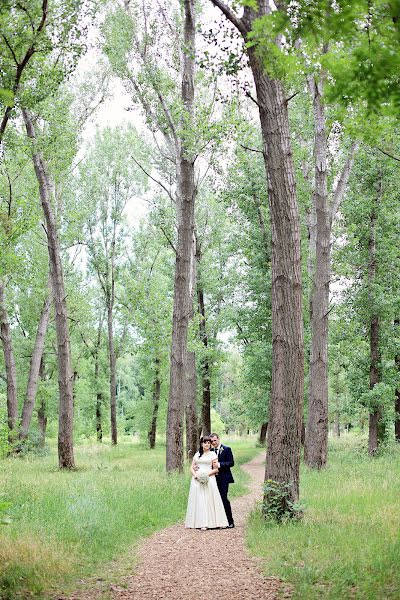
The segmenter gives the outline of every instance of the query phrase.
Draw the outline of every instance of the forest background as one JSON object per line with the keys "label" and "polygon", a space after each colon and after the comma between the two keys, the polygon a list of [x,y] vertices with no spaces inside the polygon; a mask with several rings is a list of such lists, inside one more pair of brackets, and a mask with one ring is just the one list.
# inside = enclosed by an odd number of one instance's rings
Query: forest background
{"label": "forest background", "polygon": [[[42,594],[50,553],[43,560],[47,567],[29,569],[21,558],[31,542],[21,541],[11,558],[7,553],[20,519],[39,523],[43,505],[21,489],[28,468],[49,470],[57,450],[60,470],[81,469],[95,454],[97,469],[128,459],[130,446],[142,464],[153,459],[162,486],[160,467],[165,452],[167,469],[177,486],[183,485],[179,473],[197,448],[199,434],[213,430],[226,436],[257,435],[259,446],[268,443],[266,478],[290,487],[284,511],[298,512],[300,452],[304,444],[305,486],[329,463],[328,435],[356,434],[333,451],[330,486],[338,484],[333,466],[340,453],[366,477],[372,461],[383,461],[376,479],[395,468],[400,437],[399,332],[399,208],[397,184],[400,154],[398,131],[399,3],[353,2],[277,3],[273,11],[267,3],[242,2],[243,9],[221,3],[155,3],[36,0],[28,4],[6,0],[0,10],[1,37],[0,308],[2,354],[0,366],[0,449],[6,485],[1,490],[9,526],[2,529],[4,559],[3,588],[10,598],[23,586]],[[366,590],[396,591],[392,566],[398,553],[390,532],[387,536],[389,562]],[[391,515],[387,529],[394,532],[391,498],[399,478],[384,479],[389,489],[384,507]],[[243,460],[255,452],[254,443],[234,441]],[[112,559],[119,545],[114,540],[106,554],[97,551],[96,561]],[[62,557],[54,563],[54,580],[69,569]],[[270,515],[272,489],[264,489],[264,518]],[[145,533],[132,525],[122,545]],[[179,506],[167,516],[172,521],[181,517]],[[263,531],[264,524],[253,520],[252,531]],[[370,563],[360,561],[363,581]]]}

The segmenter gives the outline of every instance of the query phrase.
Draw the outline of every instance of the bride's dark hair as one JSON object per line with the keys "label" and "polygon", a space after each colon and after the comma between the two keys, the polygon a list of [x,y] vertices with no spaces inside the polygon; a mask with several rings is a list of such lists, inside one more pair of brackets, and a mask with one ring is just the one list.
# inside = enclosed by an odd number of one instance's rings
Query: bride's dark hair
{"label": "bride's dark hair", "polygon": [[201,457],[203,453],[203,450],[202,443],[207,441],[210,442],[210,449],[211,447],[211,438],[209,435],[205,435],[200,438],[199,455],[199,457]]}

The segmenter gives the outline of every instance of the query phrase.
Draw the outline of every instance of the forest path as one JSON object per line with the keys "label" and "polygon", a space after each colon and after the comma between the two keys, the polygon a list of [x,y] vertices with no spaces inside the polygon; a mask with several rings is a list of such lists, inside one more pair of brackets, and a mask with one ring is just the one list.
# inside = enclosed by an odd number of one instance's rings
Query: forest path
{"label": "forest path", "polygon": [[213,530],[202,531],[184,528],[183,523],[179,523],[155,533],[144,541],[140,547],[136,556],[138,560],[132,575],[123,578],[124,587],[112,585],[107,590],[93,589],[82,590],[68,597],[68,600],[97,600],[109,598],[113,600],[196,600],[215,596],[220,600],[272,600],[277,598],[280,581],[274,577],[265,578],[261,574],[256,560],[247,554],[245,542],[245,522],[256,501],[261,498],[261,487],[264,476],[264,452],[248,463],[241,466],[250,476],[249,493],[231,501],[235,525],[235,529]]}

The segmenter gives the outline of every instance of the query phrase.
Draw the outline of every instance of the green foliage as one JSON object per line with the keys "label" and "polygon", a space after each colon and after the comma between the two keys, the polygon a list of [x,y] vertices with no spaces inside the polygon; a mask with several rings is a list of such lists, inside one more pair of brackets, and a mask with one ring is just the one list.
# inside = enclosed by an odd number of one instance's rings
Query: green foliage
{"label": "green foliage", "polygon": [[320,472],[303,467],[301,475],[301,499],[308,505],[302,521],[289,521],[279,524],[262,520],[261,511],[253,514],[248,527],[247,539],[251,552],[262,559],[264,573],[282,579],[291,590],[291,597],[295,600],[326,598],[330,600],[353,597],[362,600],[396,600],[400,583],[398,565],[400,550],[398,534],[400,523],[398,507],[400,462],[399,445],[391,452],[372,459],[368,457],[366,451],[359,453],[359,443],[366,444],[365,439],[347,434],[338,440],[329,442],[330,467]]}
{"label": "green foliage", "polygon": [[292,483],[284,483],[268,479],[263,486],[263,499],[261,508],[264,519],[281,523],[291,519],[300,519],[303,515],[303,508],[299,503],[292,500]]}

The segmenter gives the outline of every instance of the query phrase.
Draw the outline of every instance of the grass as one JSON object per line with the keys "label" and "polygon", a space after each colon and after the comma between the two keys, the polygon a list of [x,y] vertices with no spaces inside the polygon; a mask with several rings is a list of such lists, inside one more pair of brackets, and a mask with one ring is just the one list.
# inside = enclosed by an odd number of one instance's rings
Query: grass
{"label": "grass", "polygon": [[[0,460],[0,501],[10,502],[8,513],[12,520],[9,525],[0,526],[0,599],[7,600],[44,597],[52,590],[76,585],[76,580],[89,577],[118,577],[128,560],[132,566],[132,554],[140,540],[157,530],[184,519],[189,483],[189,466],[184,474],[165,475],[165,446],[161,445],[152,451],[130,439],[123,439],[116,448],[106,444],[87,443],[78,445],[75,451],[77,470],[72,472],[60,472],[57,468],[56,452],[54,446],[48,456],[40,457],[34,455]],[[246,441],[232,440],[236,463],[241,464],[251,459],[259,451],[251,438]],[[231,488],[233,496],[246,492],[247,475],[235,466],[234,473],[237,483]]]}
{"label": "grass", "polygon": [[347,436],[330,443],[329,464],[325,470],[318,472],[303,467],[301,478],[301,496],[306,505],[305,517],[302,522],[276,525],[263,522],[259,511],[253,512],[249,524],[247,541],[252,553],[262,558],[265,574],[281,577],[293,590],[293,600],[311,600],[319,598],[342,600],[352,599],[375,600],[387,600],[400,598],[400,514],[399,510],[400,488],[400,447],[375,458],[370,458],[359,449],[359,438]]}

